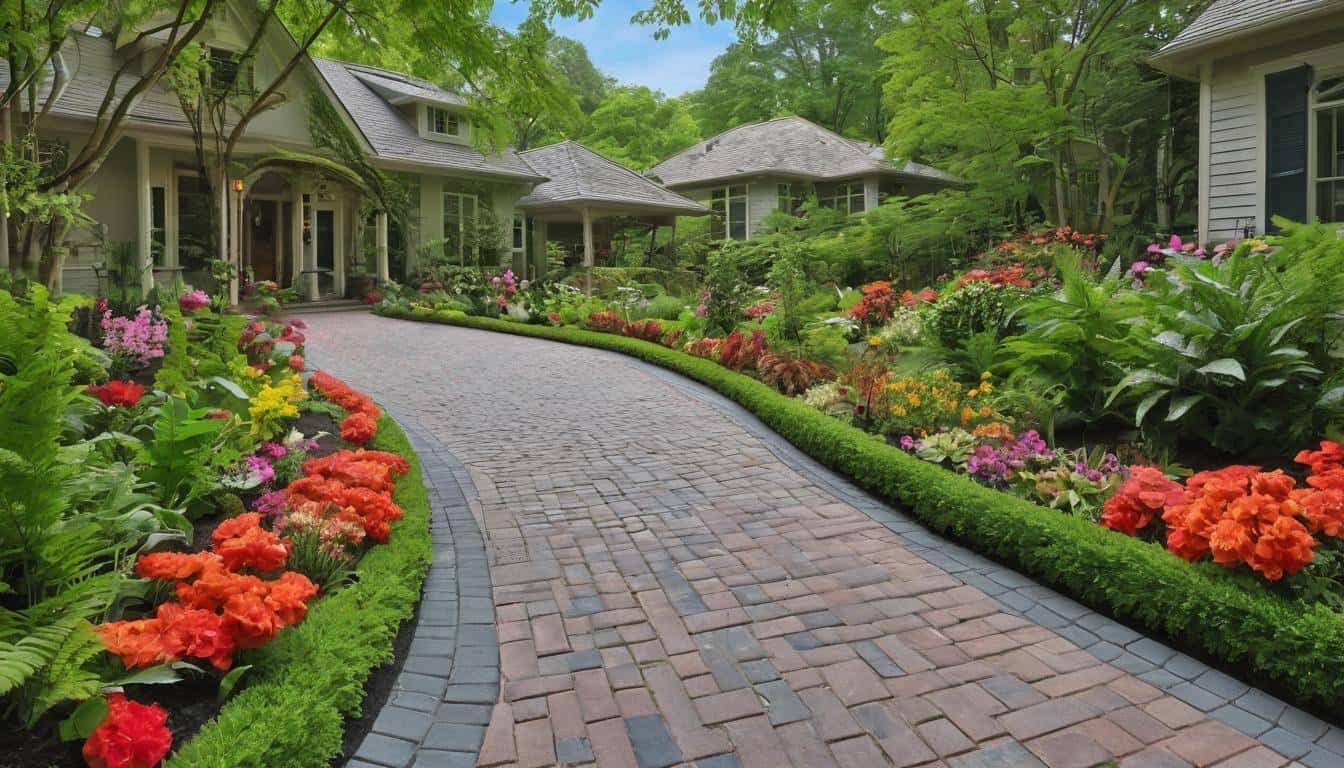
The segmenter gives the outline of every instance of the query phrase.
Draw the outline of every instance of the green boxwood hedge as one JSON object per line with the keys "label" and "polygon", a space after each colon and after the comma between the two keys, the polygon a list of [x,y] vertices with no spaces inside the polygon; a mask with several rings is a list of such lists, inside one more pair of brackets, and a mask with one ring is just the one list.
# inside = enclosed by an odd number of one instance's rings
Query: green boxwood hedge
{"label": "green boxwood hedge", "polygon": [[166,768],[249,766],[272,768],[309,768],[326,765],[340,752],[346,717],[359,716],[367,679],[375,668],[392,660],[394,639],[402,622],[412,617],[432,554],[429,530],[429,502],[419,462],[404,433],[391,418],[383,416],[370,447],[405,455],[411,471],[398,481],[394,497],[405,513],[404,519],[394,524],[388,544],[371,547],[357,565],[357,582],[314,603],[303,622],[285,630],[272,642],[239,661],[254,666],[241,681],[245,688],[227,702],[219,714],[169,759]]}
{"label": "green boxwood hedge", "polygon": [[1161,547],[1109,531],[1089,521],[1047,509],[996,491],[909,455],[881,439],[828,416],[745,375],[661,345],[610,334],[498,320],[423,309],[378,310],[386,315],[516,334],[622,352],[695,379],[739,403],[804,452],[878,496],[909,511],[932,530],[950,534],[981,553],[1009,565],[1110,616],[1170,640],[1173,645],[1219,660],[1223,667],[1276,688],[1302,706],[1335,713],[1344,708],[1344,616],[1323,606],[1292,600],[1250,576],[1209,563],[1191,564],[1170,554]]}

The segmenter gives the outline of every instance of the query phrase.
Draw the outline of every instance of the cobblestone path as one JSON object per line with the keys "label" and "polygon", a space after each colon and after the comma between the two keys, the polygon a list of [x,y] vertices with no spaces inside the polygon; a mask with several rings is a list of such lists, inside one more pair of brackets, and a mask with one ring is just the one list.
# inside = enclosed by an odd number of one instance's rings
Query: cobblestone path
{"label": "cobblestone path", "polygon": [[518,337],[348,313],[310,319],[310,359],[385,404],[416,441],[436,497],[436,559],[412,649],[397,688],[350,766],[549,766],[749,768],[1000,767],[1126,766],[1344,766],[1344,733],[925,531],[807,459],[725,400],[690,382],[616,354]]}

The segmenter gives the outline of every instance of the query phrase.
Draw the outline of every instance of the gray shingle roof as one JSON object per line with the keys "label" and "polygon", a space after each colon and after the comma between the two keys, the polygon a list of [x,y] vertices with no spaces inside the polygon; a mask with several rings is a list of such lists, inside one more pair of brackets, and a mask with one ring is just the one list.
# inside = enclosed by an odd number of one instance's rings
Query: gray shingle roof
{"label": "gray shingle roof", "polygon": [[1192,51],[1212,44],[1248,35],[1265,27],[1291,23],[1321,13],[1344,9],[1344,0],[1216,0],[1209,7],[1156,54],[1156,59]]}
{"label": "gray shingle roof", "polygon": [[423,101],[458,106],[467,106],[467,100],[460,95],[446,90],[428,81],[389,71],[355,64],[346,64],[347,69],[357,78],[373,89],[393,104],[401,104],[417,101]]}
{"label": "gray shingle roof", "polygon": [[450,94],[423,81],[370,67],[314,57],[316,67],[378,157],[413,164],[535,181],[545,179],[511,150],[487,155],[469,145],[431,140],[420,136],[416,126],[362,78],[375,78],[380,83],[398,82],[405,91],[417,90],[435,94]]}
{"label": "gray shingle roof", "polygon": [[532,167],[550,179],[535,187],[530,194],[519,201],[520,207],[534,207],[572,203],[605,203],[633,207],[647,207],[658,211],[701,214],[710,212],[706,207],[667,189],[623,166],[573,141],[567,141],[523,152],[521,156]]}
{"label": "gray shingle roof", "polygon": [[848,139],[800,117],[792,116],[737,127],[698,143],[654,167],[649,173],[671,187],[685,186],[767,173],[816,180],[840,179],[870,174],[912,175],[950,183],[963,183],[956,175],[914,163],[892,163],[885,159],[879,147]]}

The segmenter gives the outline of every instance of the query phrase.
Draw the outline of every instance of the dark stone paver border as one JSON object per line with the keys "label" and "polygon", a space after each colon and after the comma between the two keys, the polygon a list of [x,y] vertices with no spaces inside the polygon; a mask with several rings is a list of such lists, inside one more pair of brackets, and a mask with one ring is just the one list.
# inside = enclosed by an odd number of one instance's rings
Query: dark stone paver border
{"label": "dark stone paver border", "polygon": [[1007,613],[1023,616],[1067,639],[1099,659],[1129,673],[1309,768],[1344,768],[1344,729],[1326,722],[1115,621],[1023,575],[930,532],[913,519],[885,504],[795,447],[742,406],[710,388],[655,365],[615,352],[592,350],[655,377],[725,415],[765,445],[780,461],[877,521],[901,538],[906,547],[956,578],[994,598]]}
{"label": "dark stone paver border", "polygon": [[499,692],[500,668],[491,579],[484,540],[470,505],[477,496],[468,471],[437,438],[420,427],[414,415],[383,404],[407,435],[419,458],[431,505],[430,527],[434,555],[424,585],[419,615],[409,650],[393,690],[363,742],[347,764],[348,768],[474,766]]}

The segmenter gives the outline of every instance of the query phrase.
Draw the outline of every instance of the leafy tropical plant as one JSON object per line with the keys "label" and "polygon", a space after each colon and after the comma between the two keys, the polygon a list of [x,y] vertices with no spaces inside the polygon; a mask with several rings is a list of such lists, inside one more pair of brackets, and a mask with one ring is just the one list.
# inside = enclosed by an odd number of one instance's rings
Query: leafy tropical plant
{"label": "leafy tropical plant", "polygon": [[827,367],[811,360],[796,358],[783,354],[766,353],[759,361],[758,367],[763,381],[789,396],[799,395],[821,382],[833,379],[835,374]]}
{"label": "leafy tropical plant", "polygon": [[[1287,435],[1296,440],[1305,439],[1321,392],[1318,385],[1324,374],[1300,343],[1304,335],[1313,333],[1322,316],[1303,301],[1304,289],[1285,282],[1271,255],[1250,253],[1235,255],[1216,265],[1211,262],[1174,263],[1166,281],[1153,281],[1152,291],[1145,293],[1146,308],[1135,343],[1142,352],[1141,363],[1130,367],[1122,380],[1112,388],[1106,404],[1120,400],[1132,409],[1134,423],[1166,436],[1196,440],[1229,452],[1276,444]],[[1149,419],[1156,412],[1161,421]]]}
{"label": "leafy tropical plant", "polygon": [[212,467],[215,459],[215,440],[224,425],[224,420],[208,418],[206,409],[193,409],[181,398],[166,396],[162,404],[152,409],[154,420],[151,437],[143,442],[139,458],[143,462],[142,477],[156,489],[160,503],[169,507],[191,506],[209,494],[214,488],[218,474]]}

